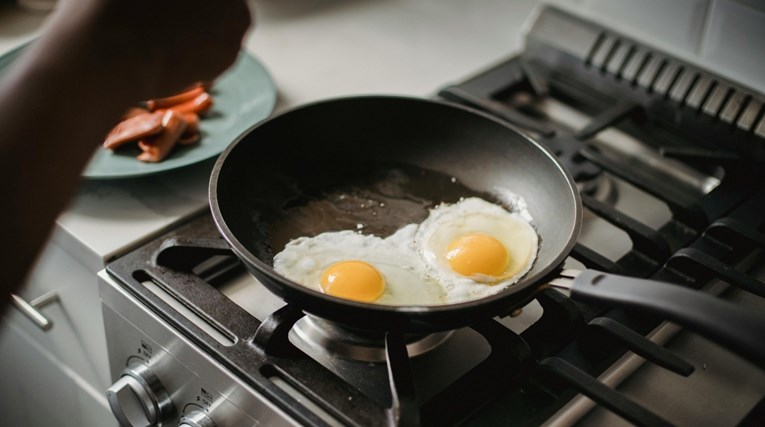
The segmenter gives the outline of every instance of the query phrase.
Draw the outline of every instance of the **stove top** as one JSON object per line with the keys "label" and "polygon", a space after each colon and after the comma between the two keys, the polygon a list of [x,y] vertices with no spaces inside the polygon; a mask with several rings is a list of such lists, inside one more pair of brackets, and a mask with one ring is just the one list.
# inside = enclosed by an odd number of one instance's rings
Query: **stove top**
{"label": "stove top", "polygon": [[[722,425],[754,423],[765,414],[765,373],[717,346],[704,342],[704,354],[687,353],[679,343],[698,338],[686,333],[671,341],[679,329],[656,318],[576,303],[559,291],[548,289],[524,309],[503,318],[486,318],[467,328],[430,336],[383,334],[377,336],[340,329],[280,301],[247,274],[216,231],[209,214],[205,213],[106,267],[115,284],[222,368],[298,423],[308,425],[569,425],[581,420],[611,425],[621,419],[639,425],[692,424],[705,421]],[[544,9],[528,35],[525,53],[439,92],[441,99],[489,112],[542,142],[562,160],[578,182],[586,212],[583,231],[565,267],[582,267],[681,284],[761,310],[765,307],[765,272],[750,267],[762,265],[761,249],[765,247],[765,189],[761,186],[765,156],[764,96],[610,31],[553,9]],[[675,396],[690,384],[699,391],[712,386],[728,398],[711,403]],[[124,355],[114,356],[110,347],[115,377],[124,365]],[[713,385],[697,382],[714,372]]]}

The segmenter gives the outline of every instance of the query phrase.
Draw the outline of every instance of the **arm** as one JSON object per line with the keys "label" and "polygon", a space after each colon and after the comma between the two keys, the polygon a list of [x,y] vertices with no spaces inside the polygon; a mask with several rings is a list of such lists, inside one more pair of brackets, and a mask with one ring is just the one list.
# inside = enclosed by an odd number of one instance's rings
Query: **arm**
{"label": "arm", "polygon": [[21,285],[32,263],[47,239],[56,218],[76,189],[80,174],[93,152],[127,107],[140,100],[170,94],[196,81],[210,81],[233,62],[240,47],[242,37],[250,22],[249,12],[243,0],[210,1],[206,0],[70,0],[61,2],[42,37],[26,52],[0,82],[0,179],[5,189],[5,205],[0,211],[0,222],[5,230],[3,241],[5,256],[0,257],[0,267],[11,274],[0,284],[0,307],[4,307],[10,293]]}

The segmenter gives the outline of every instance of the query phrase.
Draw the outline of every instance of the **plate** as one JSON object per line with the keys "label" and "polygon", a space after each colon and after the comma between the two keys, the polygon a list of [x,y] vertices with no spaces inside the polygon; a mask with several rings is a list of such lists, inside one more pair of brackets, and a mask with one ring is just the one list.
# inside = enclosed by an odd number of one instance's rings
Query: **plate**
{"label": "plate", "polygon": [[[83,173],[84,177],[94,179],[111,179],[135,177],[167,171],[193,164],[210,158],[219,154],[237,137],[251,127],[269,116],[273,109],[276,101],[276,90],[272,79],[267,71],[257,59],[245,52],[241,52],[233,66],[217,79],[211,90],[214,102],[212,110],[200,120],[201,138],[199,143],[186,147],[178,146],[160,163],[144,163],[135,158],[141,151],[134,143],[115,152],[99,147]],[[21,46],[0,57],[0,74],[2,74],[11,62],[19,55],[25,46]]]}

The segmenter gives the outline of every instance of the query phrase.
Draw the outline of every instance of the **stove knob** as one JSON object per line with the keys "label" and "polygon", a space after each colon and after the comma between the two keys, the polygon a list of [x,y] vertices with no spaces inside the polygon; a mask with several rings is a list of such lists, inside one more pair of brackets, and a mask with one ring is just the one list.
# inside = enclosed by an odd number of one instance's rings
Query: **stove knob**
{"label": "stove knob", "polygon": [[203,412],[198,410],[194,410],[181,417],[179,427],[216,427],[216,424]]}
{"label": "stove knob", "polygon": [[122,427],[145,426],[162,426],[173,414],[173,406],[169,396],[155,375],[143,364],[136,363],[131,365],[123,371],[121,378],[114,383],[107,391],[107,398],[112,411]]}

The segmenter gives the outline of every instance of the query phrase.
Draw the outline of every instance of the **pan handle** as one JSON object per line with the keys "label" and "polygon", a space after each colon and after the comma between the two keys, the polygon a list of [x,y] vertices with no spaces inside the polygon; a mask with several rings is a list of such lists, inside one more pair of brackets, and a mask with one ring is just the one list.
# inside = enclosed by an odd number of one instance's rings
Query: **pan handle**
{"label": "pan handle", "polygon": [[[609,274],[593,270],[586,270],[577,275],[570,287],[571,297],[581,302],[600,303],[639,310],[645,313],[657,315],[694,331],[724,346],[758,366],[765,368],[765,316],[745,308],[692,289],[666,283]],[[560,285],[560,279],[556,279],[551,285]]]}

